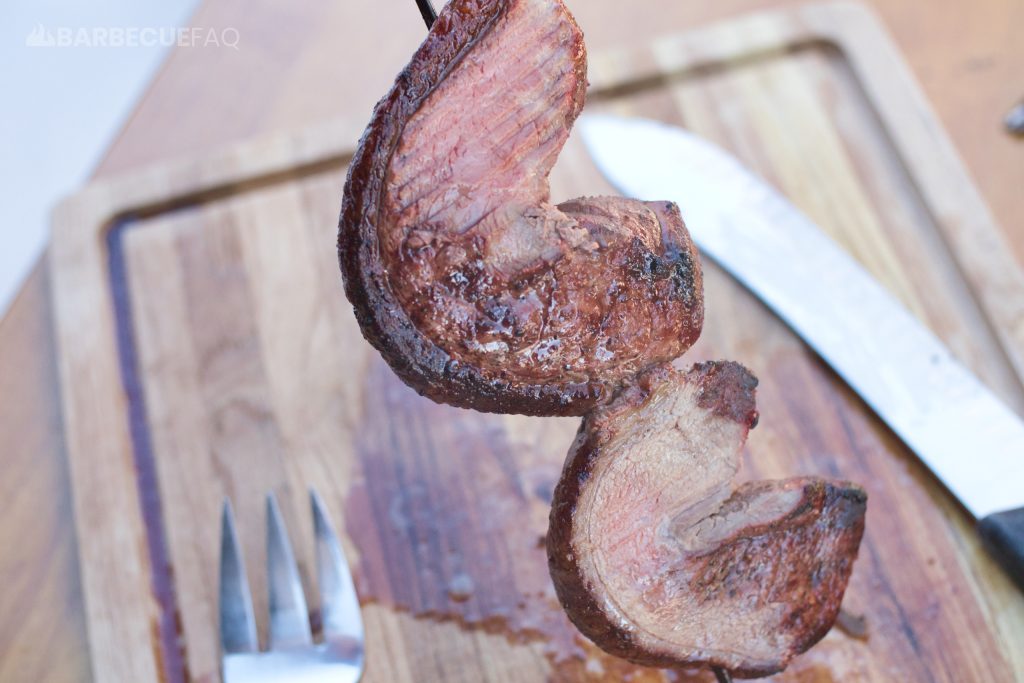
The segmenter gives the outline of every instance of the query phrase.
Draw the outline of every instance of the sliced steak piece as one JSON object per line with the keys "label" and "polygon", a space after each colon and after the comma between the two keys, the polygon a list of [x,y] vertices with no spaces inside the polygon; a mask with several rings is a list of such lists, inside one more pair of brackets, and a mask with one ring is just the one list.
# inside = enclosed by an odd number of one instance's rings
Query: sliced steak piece
{"label": "sliced steak piece", "polygon": [[824,636],[836,618],[863,532],[867,494],[852,484],[808,478],[732,485],[747,434],[757,421],[754,392],[757,381],[744,367],[734,363],[707,363],[683,373],[666,367],[650,371],[611,402],[585,418],[556,488],[547,539],[550,570],[560,600],[576,626],[604,650],[638,663],[657,666],[710,665],[724,667],[738,676],[760,676],[777,672]]}
{"label": "sliced steak piece", "polygon": [[579,415],[609,396],[617,386],[644,369],[680,356],[699,336],[703,318],[702,278],[697,254],[675,205],[614,198],[583,198],[551,205],[547,177],[584,103],[587,61],[581,32],[561,0],[452,0],[444,9],[427,38],[377,109],[353,160],[345,187],[338,246],[346,290],[364,334],[405,382],[436,401],[484,411],[552,415]]}

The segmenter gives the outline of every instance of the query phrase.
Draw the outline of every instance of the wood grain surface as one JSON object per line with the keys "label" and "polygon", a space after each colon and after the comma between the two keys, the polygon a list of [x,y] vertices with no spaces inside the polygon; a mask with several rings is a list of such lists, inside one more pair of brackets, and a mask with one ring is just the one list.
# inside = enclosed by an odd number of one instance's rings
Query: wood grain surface
{"label": "wood grain surface", "polygon": [[[77,552],[68,477],[63,463],[65,455],[58,396],[53,327],[49,315],[39,314],[49,310],[50,289],[46,269],[36,270],[0,327],[0,392],[3,403],[0,420],[3,448],[1,453],[0,497],[5,503],[0,529],[0,681],[77,681],[88,677],[90,664],[85,642],[85,623],[77,565]],[[24,338],[28,343],[14,343]]]}
{"label": "wood grain surface", "polygon": [[[141,172],[95,186],[64,204],[56,217],[53,278],[68,440],[93,669],[97,680],[155,680],[159,673],[201,681],[217,679],[216,618],[217,513],[225,495],[234,501],[249,567],[262,564],[262,493],[277,490],[301,558],[312,557],[304,490],[316,485],[343,528],[366,608],[371,680],[707,680],[707,673],[640,670],[604,656],[576,635],[553,598],[542,551],[548,501],[576,422],[481,415],[434,405],[404,388],[362,340],[341,291],[331,244],[344,163],[361,126],[343,123]],[[1013,405],[1021,406],[1021,383],[1013,368],[1017,342],[987,290],[1024,296],[1020,272],[994,257],[980,273],[972,256],[945,246],[968,228],[981,244],[1006,250],[937,127],[897,143],[890,134],[911,119],[928,122],[928,111],[874,22],[855,6],[835,5],[755,17],[638,48],[595,53],[591,65],[591,107],[680,122],[732,149],[801,205],[927,322]],[[867,642],[835,633],[776,680],[1014,680],[1024,669],[1016,643],[1024,633],[1024,598],[978,548],[964,514],[843,384],[750,295],[708,263],[707,331],[689,360],[724,357],[742,360],[761,377],[762,424],[750,441],[744,472],[750,479],[821,473],[863,482],[871,497],[867,537],[846,604],[867,619]],[[609,192],[574,139],[552,176],[554,197]],[[265,611],[263,575],[252,572],[258,615]]]}
{"label": "wood grain surface", "polygon": [[[371,100],[380,95],[423,32],[417,16],[400,0],[381,0],[370,8],[361,4],[303,0],[287,4],[233,0],[206,0],[191,23],[197,26],[237,26],[246,43],[236,55],[181,48],[175,52],[96,173],[103,176],[166,157],[175,157],[272,129],[303,125],[341,114],[367,115]],[[82,681],[89,677],[89,666],[70,514],[45,262],[41,262],[0,324],[0,432],[6,512],[2,526],[5,551],[0,556],[0,680]],[[1003,135],[997,123],[1002,111],[1019,98],[1019,73],[1024,64],[1024,44],[1018,38],[1024,7],[1018,0],[983,0],[965,9],[958,0],[876,0],[872,3],[892,32],[993,211],[1002,222],[1018,255],[1024,254],[1024,226],[1017,219],[1024,210],[1024,198],[1013,181],[1024,169],[1024,148]],[[685,3],[651,0],[636,4],[596,0],[573,6],[593,49],[624,43],[642,44],[652,35],[755,8],[787,4],[772,0],[726,0],[714,3]],[[926,477],[920,485],[935,492],[937,485]],[[952,533],[973,538],[960,524]],[[967,555],[978,552],[972,543],[962,549]]]}

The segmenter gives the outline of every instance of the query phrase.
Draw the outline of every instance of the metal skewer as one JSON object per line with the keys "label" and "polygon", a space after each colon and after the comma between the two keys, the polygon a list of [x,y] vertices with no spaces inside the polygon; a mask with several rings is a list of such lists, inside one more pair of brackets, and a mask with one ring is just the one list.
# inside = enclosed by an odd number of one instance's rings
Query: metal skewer
{"label": "metal skewer", "polygon": [[1008,132],[1014,135],[1020,136],[1024,136],[1024,102],[1021,102],[1009,112],[1005,118],[1005,126]]}
{"label": "metal skewer", "polygon": [[[437,15],[433,8],[430,0],[415,0],[428,30],[432,27],[433,23],[436,21]],[[711,667],[719,683],[734,683],[730,673],[725,669],[717,667]]]}
{"label": "metal skewer", "polygon": [[430,0],[416,0],[419,9],[422,17],[426,24],[428,30],[431,28],[437,17],[437,15],[431,4]]}
{"label": "metal skewer", "polygon": [[731,675],[728,670],[718,667],[712,667],[712,670],[714,673],[718,682],[719,683],[733,683],[733,679]]}

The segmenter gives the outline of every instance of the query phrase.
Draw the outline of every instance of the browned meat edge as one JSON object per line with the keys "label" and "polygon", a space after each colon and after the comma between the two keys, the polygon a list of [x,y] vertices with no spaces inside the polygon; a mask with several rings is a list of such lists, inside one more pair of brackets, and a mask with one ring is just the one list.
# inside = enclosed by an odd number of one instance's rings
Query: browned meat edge
{"label": "browned meat edge", "polygon": [[[363,334],[407,384],[434,400],[486,412],[538,415],[581,415],[608,395],[608,387],[595,381],[569,385],[521,384],[485,377],[476,367],[452,362],[451,357],[417,330],[392,292],[383,268],[375,225],[379,220],[389,161],[403,133],[403,122],[408,120],[470,48],[507,12],[510,3],[481,0],[454,0],[444,10],[407,67],[399,74],[391,91],[379,102],[350,166],[339,225],[338,252],[346,293],[353,306]],[[569,119],[573,122],[583,108],[586,85],[586,61],[583,57],[576,62],[579,88]],[[579,55],[585,55],[581,32],[577,33]]]}
{"label": "browned meat edge", "polygon": [[[617,414],[637,408],[646,401],[652,388],[660,384],[671,371],[668,365],[643,374],[636,384],[623,388],[615,398],[615,412],[610,415],[604,410],[588,414],[580,425],[554,493],[547,540],[549,568],[561,605],[573,607],[565,610],[579,630],[608,653],[639,664],[656,667],[677,667],[681,662],[669,653],[661,654],[650,652],[635,642],[630,633],[618,627],[595,600],[574,551],[575,510],[583,488],[590,477],[608,439],[605,431],[593,423],[598,420],[611,423]],[[708,387],[712,373],[741,371],[751,377],[742,390],[723,393],[708,391],[702,393],[700,406],[753,429],[760,419],[753,400],[757,381],[738,363],[703,363],[694,366],[689,375]],[[867,494],[861,487],[846,482],[836,483],[808,479],[805,488],[805,505],[793,511],[788,518],[796,518],[810,507],[831,508],[838,499],[847,499],[856,515],[853,523],[856,527],[851,538],[852,555],[856,555],[863,532]],[[833,605],[825,606],[833,612],[833,617],[817,630],[806,632],[785,662],[773,668],[743,668],[715,659],[687,664],[727,668],[736,678],[758,678],[781,672],[792,657],[807,651],[829,632],[842,599],[841,593]]]}

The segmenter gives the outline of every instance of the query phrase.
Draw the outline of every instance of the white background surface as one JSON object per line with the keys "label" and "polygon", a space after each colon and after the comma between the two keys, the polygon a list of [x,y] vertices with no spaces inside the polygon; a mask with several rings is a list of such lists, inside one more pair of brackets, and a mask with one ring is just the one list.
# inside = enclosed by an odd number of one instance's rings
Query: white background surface
{"label": "white background surface", "polygon": [[55,36],[60,28],[86,31],[91,44],[97,27],[144,28],[163,29],[167,37],[172,27],[185,26],[199,0],[13,0],[0,4],[0,170],[3,192],[0,204],[0,317],[4,312],[47,241],[50,210],[55,202],[83,185],[170,49],[161,38],[135,41],[139,46],[28,47],[25,40],[39,25]]}

